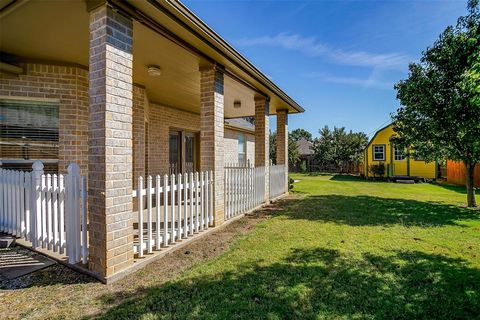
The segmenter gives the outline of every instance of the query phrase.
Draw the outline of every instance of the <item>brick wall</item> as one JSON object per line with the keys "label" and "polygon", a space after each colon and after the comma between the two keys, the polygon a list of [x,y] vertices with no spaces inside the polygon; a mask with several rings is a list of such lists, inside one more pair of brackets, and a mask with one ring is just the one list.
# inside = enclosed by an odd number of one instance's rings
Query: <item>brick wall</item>
{"label": "brick wall", "polygon": [[288,123],[287,119],[288,115],[287,111],[281,110],[283,111],[277,111],[277,147],[276,158],[277,156],[276,163],[279,165],[284,165],[284,164],[288,166]]}
{"label": "brick wall", "polygon": [[87,174],[88,151],[88,71],[80,67],[27,63],[21,65],[25,71],[22,75],[0,74],[0,96],[11,97],[22,97],[32,101],[40,99],[51,99],[58,100],[59,104],[59,171],[65,173],[67,165],[74,162],[80,166],[82,175]]}
{"label": "brick wall", "polygon": [[90,13],[90,39],[89,136],[89,195],[88,200],[90,224],[90,251],[89,268],[103,277],[108,277],[131,266],[133,262],[133,249],[132,182],[133,178],[132,149],[133,86],[132,81],[132,46],[133,26],[132,21],[115,12],[106,6],[101,6]]}
{"label": "brick wall", "polygon": [[[224,140],[225,164],[238,163],[238,136],[240,131],[228,128],[230,129],[225,129]],[[254,151],[255,145],[255,138],[254,134],[242,132],[245,136],[246,146],[246,157],[247,161],[249,161],[251,165],[254,165],[255,149]]]}
{"label": "brick wall", "polygon": [[264,166],[265,168],[265,200],[268,201],[269,195],[269,167],[270,163],[269,158],[269,102],[266,98],[262,97],[255,98],[255,166],[261,167]]}
{"label": "brick wall", "polygon": [[161,175],[168,174],[169,162],[169,131],[175,129],[179,130],[181,129],[196,132],[200,132],[200,115],[190,112],[150,103],[149,108],[149,129],[149,146],[148,155],[149,161],[148,165],[149,169],[149,174],[154,175],[160,174]]}
{"label": "brick wall", "polygon": [[[133,188],[138,188],[138,178],[141,176],[145,177],[147,164],[146,161],[146,150],[148,145],[146,139],[148,123],[148,99],[146,95],[146,91],[144,87],[137,85],[133,85],[133,121],[132,125],[133,135],[132,146],[133,144]],[[135,211],[138,207],[137,202],[138,198],[133,198],[133,207]]]}
{"label": "brick wall", "polygon": [[224,84],[223,73],[215,67],[211,67],[201,71],[201,106],[200,110],[201,114],[201,148],[200,152],[201,156],[201,170],[206,170],[213,171],[214,177],[214,185],[213,189],[214,193],[214,225],[221,225],[224,220],[224,122]]}
{"label": "brick wall", "polygon": [[285,165],[285,188],[288,192],[288,110],[277,110],[277,146],[276,158],[277,156],[276,163],[279,165]]}

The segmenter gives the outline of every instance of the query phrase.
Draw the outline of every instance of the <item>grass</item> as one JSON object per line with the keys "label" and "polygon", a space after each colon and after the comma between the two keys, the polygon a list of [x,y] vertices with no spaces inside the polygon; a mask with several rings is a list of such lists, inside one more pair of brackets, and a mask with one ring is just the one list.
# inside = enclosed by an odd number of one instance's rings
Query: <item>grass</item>
{"label": "grass", "polygon": [[[267,219],[261,219],[234,238],[221,254],[202,260],[183,272],[162,279],[162,269],[154,266],[133,275],[115,288],[89,283],[55,285],[70,294],[68,301],[71,305],[70,310],[83,311],[85,316],[90,305],[94,304],[100,318],[109,319],[314,319],[480,319],[480,212],[462,206],[465,201],[465,189],[427,184],[410,185],[364,181],[353,177],[321,175],[317,176],[294,175],[300,182],[295,184],[293,196]],[[37,303],[41,305],[41,295],[32,287],[18,293],[38,296]],[[74,309],[78,299],[82,300],[82,308]],[[32,314],[40,317],[45,314],[35,309]]]}

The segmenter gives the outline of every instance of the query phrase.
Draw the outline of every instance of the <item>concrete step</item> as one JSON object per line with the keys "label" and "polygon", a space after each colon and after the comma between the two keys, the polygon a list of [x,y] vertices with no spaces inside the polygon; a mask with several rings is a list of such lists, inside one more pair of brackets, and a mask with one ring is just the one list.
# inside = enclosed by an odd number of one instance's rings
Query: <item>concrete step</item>
{"label": "concrete step", "polygon": [[415,180],[396,180],[397,183],[410,184],[415,184]]}

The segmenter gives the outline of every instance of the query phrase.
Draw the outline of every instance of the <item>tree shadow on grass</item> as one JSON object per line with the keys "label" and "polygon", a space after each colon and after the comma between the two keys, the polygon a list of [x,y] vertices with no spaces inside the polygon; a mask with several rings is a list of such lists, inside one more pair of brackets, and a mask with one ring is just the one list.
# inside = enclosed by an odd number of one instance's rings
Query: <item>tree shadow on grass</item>
{"label": "tree shadow on grass", "polygon": [[281,213],[291,219],[302,219],[336,223],[354,226],[369,226],[401,224],[407,226],[421,226],[426,227],[448,225],[462,225],[461,220],[480,220],[480,215],[478,210],[435,202],[431,202],[411,200],[375,197],[371,196],[317,195],[311,195],[292,203],[290,207]]}
{"label": "tree shadow on grass", "polygon": [[357,258],[343,255],[339,251],[320,247],[311,249],[294,249],[277,263],[266,265],[262,263],[240,265],[234,270],[218,274],[184,278],[160,286],[145,288],[132,293],[121,293],[121,301],[99,316],[104,319],[292,319],[335,318],[404,319],[424,318],[441,319],[472,319],[480,317],[480,270],[469,266],[464,260],[416,251],[392,251],[383,256],[367,253]]}
{"label": "tree shadow on grass", "polygon": [[[464,186],[455,185],[443,183],[436,183],[434,184],[442,188],[462,194],[466,195],[467,194],[466,187]],[[475,190],[477,194],[480,192],[480,188],[475,188]]]}

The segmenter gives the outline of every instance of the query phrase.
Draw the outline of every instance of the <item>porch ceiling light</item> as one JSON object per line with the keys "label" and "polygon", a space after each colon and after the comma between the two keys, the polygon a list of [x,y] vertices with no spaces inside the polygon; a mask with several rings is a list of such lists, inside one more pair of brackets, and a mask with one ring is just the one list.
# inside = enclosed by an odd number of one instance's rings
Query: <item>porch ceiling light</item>
{"label": "porch ceiling light", "polygon": [[237,100],[235,102],[234,100],[234,105],[233,105],[235,109],[237,109],[241,108],[241,101]]}
{"label": "porch ceiling light", "polygon": [[157,77],[161,75],[161,71],[162,71],[160,67],[155,65],[152,65],[148,66],[148,75],[152,77]]}

